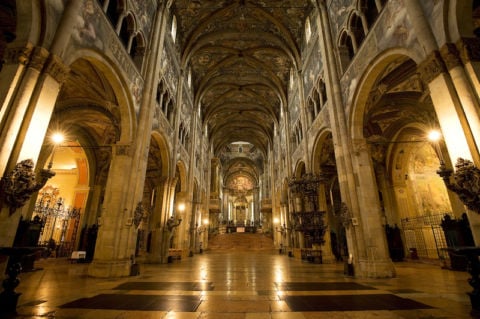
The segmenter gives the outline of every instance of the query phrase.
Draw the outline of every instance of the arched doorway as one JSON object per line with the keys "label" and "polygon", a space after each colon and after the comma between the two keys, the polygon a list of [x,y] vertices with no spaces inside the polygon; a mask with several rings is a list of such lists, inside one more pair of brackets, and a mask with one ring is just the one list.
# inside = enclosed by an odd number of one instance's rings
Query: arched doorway
{"label": "arched doorway", "polygon": [[[441,225],[442,219],[447,213],[456,216],[456,206],[447,192],[442,180],[436,173],[442,153],[436,153],[427,136],[429,131],[440,127],[433,105],[425,85],[419,75],[415,61],[405,55],[389,55],[378,62],[365,81],[361,91],[366,92],[365,99],[358,99],[356,116],[361,117],[358,122],[363,123],[362,132],[355,128],[366,141],[374,171],[376,184],[372,185],[378,193],[382,225],[386,228],[390,257],[395,260],[401,259],[404,254],[412,252],[410,256],[437,259],[446,257],[442,249],[447,247]],[[393,237],[390,231],[396,231]]]}

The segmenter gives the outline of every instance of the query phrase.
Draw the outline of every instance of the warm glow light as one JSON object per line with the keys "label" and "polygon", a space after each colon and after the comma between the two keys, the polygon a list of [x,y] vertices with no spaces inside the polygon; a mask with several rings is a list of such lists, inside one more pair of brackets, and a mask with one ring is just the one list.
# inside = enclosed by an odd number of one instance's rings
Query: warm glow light
{"label": "warm glow light", "polygon": [[181,213],[182,212],[185,210],[185,204],[181,203],[178,205],[178,209]]}
{"label": "warm glow light", "polygon": [[280,223],[279,222],[279,219],[278,218],[274,218],[273,222],[276,224]]}
{"label": "warm glow light", "polygon": [[64,141],[64,137],[63,134],[59,133],[54,133],[51,138],[54,143],[58,145],[59,144],[63,142]]}
{"label": "warm glow light", "polygon": [[436,130],[433,130],[428,133],[428,139],[432,142],[436,142],[440,140],[442,136],[440,132]]}
{"label": "warm glow light", "polygon": [[203,225],[208,225],[209,224],[209,220],[208,219],[204,219],[203,223],[205,224]]}

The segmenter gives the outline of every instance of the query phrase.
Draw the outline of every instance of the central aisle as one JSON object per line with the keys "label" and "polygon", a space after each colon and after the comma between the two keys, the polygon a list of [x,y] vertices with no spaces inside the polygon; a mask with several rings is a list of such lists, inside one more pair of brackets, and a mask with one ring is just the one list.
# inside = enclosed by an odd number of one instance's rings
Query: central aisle
{"label": "central aisle", "polygon": [[141,272],[139,276],[115,279],[102,279],[86,277],[86,264],[70,264],[67,260],[51,259],[38,262],[38,266],[45,269],[36,272],[21,274],[21,283],[16,290],[22,293],[18,307],[19,317],[28,318],[44,317],[55,318],[143,318],[219,318],[247,319],[384,318],[469,318],[470,306],[466,291],[470,291],[467,283],[468,273],[441,270],[438,266],[409,263],[397,263],[398,278],[362,280],[344,277],[342,264],[322,265],[307,263],[287,256],[262,251],[240,252],[201,253],[178,263],[158,265],[141,265]]}

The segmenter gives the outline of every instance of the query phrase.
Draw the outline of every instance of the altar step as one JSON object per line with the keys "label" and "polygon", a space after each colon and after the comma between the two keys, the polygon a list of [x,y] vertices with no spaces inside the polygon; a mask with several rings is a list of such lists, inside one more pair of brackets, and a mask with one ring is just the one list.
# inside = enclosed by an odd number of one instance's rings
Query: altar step
{"label": "altar step", "polygon": [[261,250],[274,250],[275,248],[273,241],[270,237],[265,236],[264,234],[258,233],[254,234],[250,233],[227,233],[223,234],[219,234],[214,237],[210,239],[208,248],[211,250],[234,250],[238,251]]}

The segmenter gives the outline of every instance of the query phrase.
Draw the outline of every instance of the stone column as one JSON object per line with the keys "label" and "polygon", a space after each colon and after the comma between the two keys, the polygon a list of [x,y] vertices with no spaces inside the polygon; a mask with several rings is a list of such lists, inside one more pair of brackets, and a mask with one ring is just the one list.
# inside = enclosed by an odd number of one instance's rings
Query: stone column
{"label": "stone column", "polygon": [[100,201],[102,193],[103,185],[99,185],[97,184],[93,186],[93,187],[90,191],[88,198],[88,207],[85,209],[89,211],[88,212],[85,219],[85,224],[87,225],[91,225],[96,224],[98,220],[97,220],[100,215],[98,211],[100,207]]}
{"label": "stone column", "polygon": [[[332,39],[328,14],[325,0],[314,0],[314,4],[318,10],[317,26],[320,31],[321,52],[324,59],[326,89],[329,97],[329,116],[332,127],[332,134],[335,147],[335,153],[341,196],[349,214],[348,218],[357,221],[353,227],[346,227],[349,253],[352,254],[354,266],[358,268],[356,274],[361,277],[378,276],[382,277],[395,275],[393,263],[371,257],[364,238],[367,234],[362,230],[367,221],[362,221],[363,218],[370,221],[369,214],[360,203],[365,201],[356,187],[357,170],[362,168],[358,166],[354,167],[351,152],[352,141],[349,135],[344,104],[343,106],[342,90],[337,72],[334,44]],[[369,188],[374,187],[374,183],[365,186]],[[379,207],[378,199],[373,203]],[[384,232],[381,240],[386,240]],[[383,250],[379,255],[384,255]]]}
{"label": "stone column", "polygon": [[[75,17],[82,3],[81,1],[68,1],[66,5],[50,48],[50,53],[46,48],[37,47],[33,48],[29,43],[26,48],[7,50],[7,55],[9,62],[5,67],[5,75],[10,76],[7,88],[2,85],[1,93],[6,93],[0,113],[0,125],[1,129],[0,138],[0,175],[4,174],[6,170],[12,169],[16,163],[26,159],[37,159],[48,127],[50,118],[61,86],[64,81],[69,70],[63,63],[61,56],[71,36],[71,31],[76,21]],[[22,64],[26,62],[25,55],[29,57],[28,66],[26,70]]]}
{"label": "stone column", "polygon": [[170,199],[171,196],[170,191],[170,185],[173,181],[168,178],[164,178],[155,188],[156,195],[152,213],[150,217],[150,223],[149,228],[151,233],[150,250],[146,258],[148,263],[166,263],[168,258],[168,249],[170,244],[171,234],[166,227],[166,223],[171,214]]}
{"label": "stone column", "polygon": [[463,125],[467,141],[472,154],[472,160],[477,167],[480,167],[480,155],[479,151],[480,147],[480,120],[480,106],[474,90],[467,76],[459,53],[455,45],[447,43],[440,49],[440,53],[444,61],[454,87],[459,99],[460,104],[462,107],[461,112],[458,112]]}
{"label": "stone column", "polygon": [[480,39],[477,37],[473,37],[471,38],[461,38],[457,40],[456,45],[460,53],[460,55],[464,68],[465,73],[467,77],[471,84],[472,89],[475,93],[476,96],[480,96],[480,82],[479,78],[480,70]]}
{"label": "stone column", "polygon": [[357,190],[359,198],[363,200],[361,223],[363,231],[363,236],[366,243],[366,258],[359,259],[360,271],[368,277],[376,278],[391,277],[395,276],[394,266],[389,256],[388,246],[382,220],[382,212],[379,204],[378,189],[376,181],[372,158],[367,145],[366,140],[356,140],[354,145],[358,182]]}
{"label": "stone column", "polygon": [[128,183],[124,182],[129,180],[129,176],[125,176],[125,172],[130,172],[132,165],[132,157],[128,146],[114,145],[112,150],[114,152],[111,164],[105,193],[104,208],[100,219],[94,259],[90,265],[88,271],[89,275],[96,277],[115,277],[128,276],[130,272],[131,261],[131,257],[134,252],[129,242],[131,237],[135,236],[135,232],[129,219],[130,213],[126,206],[130,191]]}
{"label": "stone column", "polygon": [[[441,148],[440,158],[444,160],[448,167],[452,167],[459,157],[466,159],[473,160],[476,166],[480,167],[480,162],[478,158],[479,154],[472,137],[474,134],[468,125],[468,121],[466,117],[466,112],[459,98],[449,75],[438,51],[434,51],[419,66],[424,82],[429,84],[428,85],[435,110],[438,118],[449,157],[447,159],[442,153],[443,148]],[[467,210],[467,213],[475,242],[480,244],[480,216]]]}
{"label": "stone column", "polygon": [[[325,243],[321,246],[322,254],[322,263],[335,263],[336,259],[332,251],[331,242],[330,227],[327,227],[324,237]],[[329,219],[326,194],[326,189],[325,184],[320,184],[318,191],[319,197],[318,195],[319,204],[318,202],[319,207],[319,211],[325,212],[323,217],[325,225],[329,226]]]}

